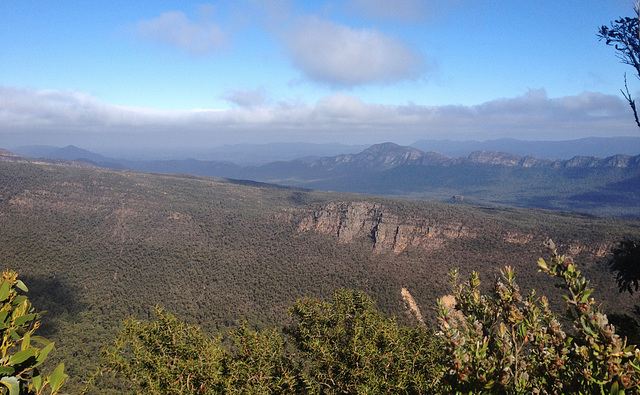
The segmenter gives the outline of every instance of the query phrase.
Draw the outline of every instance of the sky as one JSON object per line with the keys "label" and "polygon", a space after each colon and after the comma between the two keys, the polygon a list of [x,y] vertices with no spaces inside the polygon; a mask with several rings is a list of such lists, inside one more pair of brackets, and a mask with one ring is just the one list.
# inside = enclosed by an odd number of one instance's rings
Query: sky
{"label": "sky", "polygon": [[72,144],[89,149],[128,147],[213,147],[225,144],[287,142],[370,144],[389,141],[407,145],[419,140],[489,140],[507,137],[525,140],[569,140],[585,137],[640,136],[629,107],[620,92],[627,72],[630,92],[640,98],[640,84],[631,67],[620,63],[613,48],[597,39],[598,28],[622,16],[633,16],[632,1],[624,0],[373,0],[311,1],[241,0],[204,3],[185,1],[65,1],[0,0],[0,147],[40,144],[63,146]]}

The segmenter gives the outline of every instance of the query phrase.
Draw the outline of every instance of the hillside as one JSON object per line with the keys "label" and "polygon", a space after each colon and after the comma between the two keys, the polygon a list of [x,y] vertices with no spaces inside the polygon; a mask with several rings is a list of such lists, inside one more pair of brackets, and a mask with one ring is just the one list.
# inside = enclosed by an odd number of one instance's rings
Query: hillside
{"label": "hillside", "polygon": [[434,321],[433,309],[436,298],[448,292],[447,271],[458,266],[464,274],[475,268],[488,280],[506,263],[516,267],[523,289],[534,287],[542,293],[555,294],[554,286],[536,273],[536,260],[544,251],[540,244],[551,236],[563,251],[574,256],[599,290],[597,297],[611,311],[631,313],[634,299],[619,294],[604,262],[611,247],[625,236],[640,237],[640,223],[636,220],[585,216],[538,210],[502,209],[314,191],[235,180],[26,163],[1,162],[0,167],[0,266],[18,271],[29,288],[36,307],[47,312],[41,334],[57,340],[57,358],[69,360],[68,369],[76,383],[87,374],[125,316],[149,317],[152,306],[159,303],[182,319],[198,323],[209,333],[223,331],[243,317],[259,327],[287,321],[286,308],[303,295],[323,299],[340,287],[360,289],[376,299],[382,311],[405,322],[412,322],[400,295],[402,287],[409,289],[430,322]]}

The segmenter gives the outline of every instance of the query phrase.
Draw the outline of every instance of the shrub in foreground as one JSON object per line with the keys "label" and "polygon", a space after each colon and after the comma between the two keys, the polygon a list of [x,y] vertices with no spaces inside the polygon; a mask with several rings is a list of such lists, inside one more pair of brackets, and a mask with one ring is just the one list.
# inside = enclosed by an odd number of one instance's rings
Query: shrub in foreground
{"label": "shrub in foreground", "polygon": [[[297,324],[285,330],[290,336],[284,337],[276,330],[254,331],[244,322],[231,333],[234,343],[231,351],[223,349],[218,340],[208,340],[196,326],[190,326],[157,308],[157,321],[142,322],[131,319],[125,323],[125,328],[112,347],[105,350],[103,371],[111,371],[127,379],[130,387],[137,393],[154,394],[273,393],[324,393],[431,393],[435,391],[439,369],[437,340],[427,329],[401,327],[392,319],[386,318],[375,309],[375,303],[360,291],[337,290],[330,303],[304,298],[290,308],[290,314],[297,319]],[[284,343],[290,339],[289,349]]]}
{"label": "shrub in foreground", "polygon": [[640,387],[640,351],[634,346],[627,346],[590,296],[593,290],[570,258],[558,255],[554,244],[551,240],[546,243],[552,255],[548,262],[541,258],[538,263],[540,270],[561,280],[559,286],[566,290],[567,313],[575,326],[576,338],[569,337],[552,311],[545,297],[538,298],[533,291],[522,298],[512,268],[505,267],[496,281],[491,296],[481,294],[479,276],[474,271],[468,281],[459,283],[456,270],[451,273],[456,301],[455,306],[446,304],[444,298],[439,301],[439,334],[446,342],[446,368],[443,383],[447,391],[482,393],[605,393],[622,394],[626,391],[637,392]]}
{"label": "shrub in foreground", "polygon": [[35,313],[27,296],[21,295],[19,291],[28,292],[27,288],[14,271],[4,271],[0,280],[0,335],[1,339],[0,350],[0,394],[18,395],[29,394],[57,394],[67,376],[64,372],[64,363],[59,364],[49,376],[43,376],[40,371],[40,367],[54,347],[54,343],[34,334],[40,324],[38,320],[39,314]]}

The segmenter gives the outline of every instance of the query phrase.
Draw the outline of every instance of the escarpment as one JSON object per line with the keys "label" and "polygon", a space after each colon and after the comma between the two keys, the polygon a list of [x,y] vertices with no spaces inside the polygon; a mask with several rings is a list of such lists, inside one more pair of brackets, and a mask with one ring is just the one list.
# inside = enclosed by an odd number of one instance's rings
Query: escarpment
{"label": "escarpment", "polygon": [[427,218],[406,218],[394,213],[382,204],[367,202],[332,202],[303,219],[298,226],[298,231],[314,231],[320,233],[335,235],[340,242],[347,243],[351,242],[357,238],[369,238],[373,245],[373,251],[377,253],[388,251],[399,253],[410,247],[419,247],[427,249],[436,249],[441,247],[445,241],[462,237],[471,238],[475,237],[474,232],[460,222],[441,223]]}

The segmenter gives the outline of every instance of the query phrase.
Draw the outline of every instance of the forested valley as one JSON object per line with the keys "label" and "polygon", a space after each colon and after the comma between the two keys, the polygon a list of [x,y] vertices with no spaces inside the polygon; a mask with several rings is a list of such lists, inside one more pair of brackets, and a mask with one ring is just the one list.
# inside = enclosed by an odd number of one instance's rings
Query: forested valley
{"label": "forested valley", "polygon": [[[135,342],[153,333],[165,347],[183,351],[184,369],[208,367],[206,372],[192,370],[187,376],[202,379],[201,387],[213,392],[242,388],[250,392],[290,392],[441,391],[445,377],[452,384],[461,374],[444,373],[446,339],[472,335],[468,330],[436,336],[446,325],[456,329],[454,310],[468,315],[486,308],[486,331],[494,323],[502,335],[500,322],[512,323],[509,332],[524,322],[538,302],[525,300],[530,289],[548,297],[550,310],[540,314],[549,327],[555,313],[567,334],[578,338],[561,296],[566,293],[536,263],[541,256],[548,260],[547,270],[561,279],[570,276],[574,261],[595,292],[575,305],[594,297],[619,331],[637,332],[637,297],[619,291],[608,264],[612,250],[622,239],[640,239],[640,221],[533,209],[500,208],[384,198],[365,195],[323,192],[219,178],[145,173],[43,164],[1,162],[0,167],[0,266],[17,272],[36,311],[43,312],[37,334],[56,342],[42,370],[64,364],[67,377],[61,392],[118,393],[129,390],[152,392],[149,379],[125,363],[139,345],[138,357],[145,358],[144,344]],[[511,379],[485,365],[487,389],[528,381],[516,368]],[[480,302],[479,294],[491,294],[495,279],[506,285],[500,297],[509,298],[511,310]],[[539,344],[559,352],[558,360],[570,367],[566,355],[561,355],[565,339],[542,337]],[[459,308],[438,308],[438,299],[455,293]],[[185,336],[178,339],[179,347],[162,337],[168,327]],[[453,269],[459,269],[458,291],[453,292],[449,280]],[[560,254],[550,257],[544,242],[551,237]],[[355,349],[334,355],[329,351],[351,344]],[[514,287],[506,265],[514,270],[519,287]],[[513,334],[523,344],[532,341],[525,335]],[[395,376],[383,369],[397,362]],[[508,360],[507,353],[485,360]],[[149,361],[160,361],[158,355],[148,354]],[[389,352],[375,358],[381,346]],[[465,282],[474,270],[478,279]],[[634,357],[618,365],[629,367]],[[554,386],[550,379],[541,385]]]}

